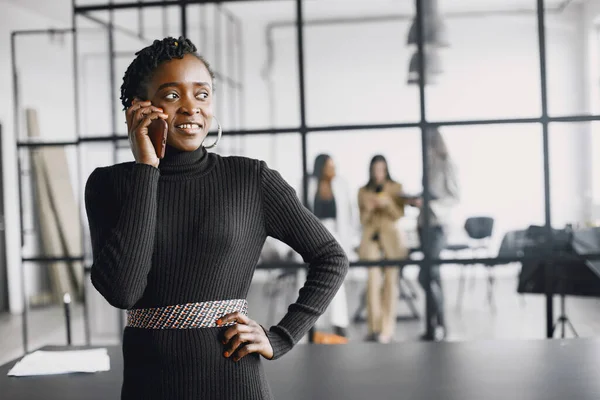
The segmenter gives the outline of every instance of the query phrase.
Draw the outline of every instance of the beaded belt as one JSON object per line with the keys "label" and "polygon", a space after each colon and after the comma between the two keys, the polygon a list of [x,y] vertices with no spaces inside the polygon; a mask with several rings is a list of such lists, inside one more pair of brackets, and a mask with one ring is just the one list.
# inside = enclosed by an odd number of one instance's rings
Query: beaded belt
{"label": "beaded belt", "polygon": [[[150,329],[182,329],[205,328],[217,327],[216,323],[217,319],[234,312],[239,312],[247,316],[248,305],[246,299],[231,299],[233,300],[211,301],[169,306],[156,308],[134,309],[127,311],[127,327]],[[234,323],[221,324],[220,327],[234,325]]]}

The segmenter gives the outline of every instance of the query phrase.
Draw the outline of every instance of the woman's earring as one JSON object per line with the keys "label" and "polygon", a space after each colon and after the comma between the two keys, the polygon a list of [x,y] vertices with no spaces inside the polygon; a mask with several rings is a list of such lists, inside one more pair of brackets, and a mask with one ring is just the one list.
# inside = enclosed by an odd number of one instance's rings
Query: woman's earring
{"label": "woman's earring", "polygon": [[217,138],[214,143],[213,143],[210,145],[205,145],[203,146],[207,149],[210,149],[216,147],[221,138],[222,134],[222,129],[218,119],[217,118],[213,116],[212,118],[215,120],[216,120],[218,126],[217,129]]}

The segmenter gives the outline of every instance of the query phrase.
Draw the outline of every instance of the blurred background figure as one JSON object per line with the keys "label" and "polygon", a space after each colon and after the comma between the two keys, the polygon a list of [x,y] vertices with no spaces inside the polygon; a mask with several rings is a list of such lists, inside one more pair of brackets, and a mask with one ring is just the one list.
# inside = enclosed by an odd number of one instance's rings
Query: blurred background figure
{"label": "blurred background figure", "polygon": [[[428,148],[428,184],[431,197],[429,204],[429,225],[428,238],[430,245],[430,256],[434,259],[438,259],[447,242],[447,229],[452,208],[458,203],[459,195],[459,188],[454,164],[450,156],[444,140],[437,128],[431,128],[426,131],[426,140]],[[433,324],[436,328],[432,338],[425,334],[420,339],[427,340],[443,340],[446,336],[446,323],[444,315],[444,299],[440,271],[440,265],[436,264],[428,271],[422,266],[418,278],[422,287],[426,290],[426,276],[429,271],[430,276],[431,293],[432,299],[429,303],[433,320]],[[424,230],[428,228],[425,222],[421,199],[417,199],[411,204],[422,208],[418,220],[418,230],[420,242],[424,243]]]}
{"label": "blurred background figure", "polygon": [[[360,260],[372,261],[384,259],[401,259],[406,258],[408,252],[396,224],[399,218],[404,215],[404,199],[397,194],[402,193],[402,185],[394,181],[390,175],[386,159],[381,155],[376,155],[371,161],[369,168],[369,182],[359,190],[358,198],[360,213],[360,219],[363,229],[359,252]],[[395,267],[371,267],[368,272],[367,305],[368,334],[367,340],[388,343],[394,339],[396,323],[396,305],[399,269]]]}
{"label": "blurred background figure", "polygon": [[[355,222],[355,209],[349,189],[345,181],[337,175],[334,161],[329,154],[320,154],[315,158],[313,172],[308,181],[308,207],[335,237],[349,256],[353,251],[353,240],[356,231]],[[320,318],[316,325],[317,329],[313,338],[316,343],[347,343],[349,318],[346,289],[343,285],[335,297],[326,313]],[[305,270],[300,270],[298,282],[303,282]]]}

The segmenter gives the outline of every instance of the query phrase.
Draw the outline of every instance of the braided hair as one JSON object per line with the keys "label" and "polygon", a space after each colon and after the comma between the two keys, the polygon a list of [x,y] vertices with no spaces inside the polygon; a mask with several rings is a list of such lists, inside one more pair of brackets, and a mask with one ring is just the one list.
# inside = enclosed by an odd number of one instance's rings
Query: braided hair
{"label": "braided hair", "polygon": [[171,60],[175,58],[182,59],[186,54],[190,54],[198,58],[206,67],[214,82],[214,74],[208,62],[196,52],[198,48],[188,39],[180,36],[178,39],[172,37],[168,37],[161,40],[155,40],[153,44],[135,53],[136,57],[129,66],[124,75],[120,99],[125,110],[130,107],[134,98],[146,99],[147,95],[147,86],[155,70],[161,63]]}

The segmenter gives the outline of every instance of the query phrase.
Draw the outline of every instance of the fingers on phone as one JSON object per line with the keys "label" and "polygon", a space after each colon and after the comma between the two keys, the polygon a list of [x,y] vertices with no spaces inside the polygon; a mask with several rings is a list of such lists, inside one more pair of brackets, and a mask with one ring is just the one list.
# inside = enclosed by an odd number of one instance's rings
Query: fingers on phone
{"label": "fingers on phone", "polygon": [[138,129],[147,127],[151,124],[153,120],[158,119],[167,119],[168,115],[163,113],[155,112],[154,112],[144,116],[144,117],[140,122],[138,126]]}

